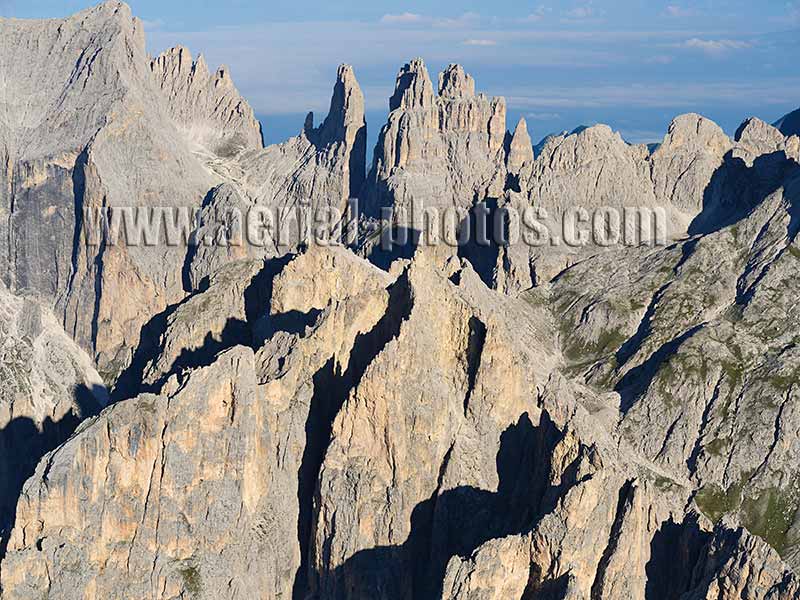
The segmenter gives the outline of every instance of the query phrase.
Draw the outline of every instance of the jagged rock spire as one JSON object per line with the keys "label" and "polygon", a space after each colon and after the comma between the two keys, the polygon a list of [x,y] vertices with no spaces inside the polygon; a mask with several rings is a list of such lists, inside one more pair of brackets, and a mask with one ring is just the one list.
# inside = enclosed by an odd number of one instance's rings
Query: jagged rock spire
{"label": "jagged rock spire", "polygon": [[233,83],[226,66],[221,66],[212,75],[203,56],[199,55],[195,62],[188,48],[177,46],[158,55],[150,64],[150,70],[156,83],[165,95],[171,115],[188,140],[204,147],[224,157],[230,156],[246,149],[257,149],[262,146],[261,129],[252,109],[239,93]]}
{"label": "jagged rock spire", "polygon": [[454,98],[467,97],[473,97],[475,94],[475,80],[468,74],[467,74],[462,66],[457,64],[450,64],[443,72],[439,74],[439,95],[443,97],[450,97]]}
{"label": "jagged rock spire", "polygon": [[533,147],[530,136],[528,132],[526,121],[523,116],[519,121],[514,131],[509,147],[507,162],[509,172],[514,173],[518,173],[524,163],[533,161],[534,157]]}
{"label": "jagged rock spire", "polygon": [[365,126],[364,105],[364,97],[354,73],[353,69],[350,65],[342,64],[338,69],[328,114],[320,129],[320,137],[327,143],[344,140],[352,142],[357,132]]}
{"label": "jagged rock spire", "polygon": [[348,153],[349,151],[348,171],[345,175],[346,187],[343,191],[344,199],[358,192],[365,179],[366,159],[366,128],[364,98],[353,69],[351,65],[341,64],[338,69],[328,115],[318,131],[316,143],[324,145],[343,142]]}
{"label": "jagged rock spire", "polygon": [[475,82],[460,65],[451,64],[438,76],[438,89],[434,89],[423,59],[416,58],[403,66],[398,74],[394,93],[390,99],[390,115],[379,136],[371,179],[366,204],[374,211],[380,206],[404,206],[418,199],[428,205],[451,206],[468,205],[477,197],[499,197],[506,175],[504,144],[506,140],[506,107],[504,99],[475,93]]}
{"label": "jagged rock spire", "polygon": [[422,59],[415,58],[401,68],[397,76],[395,90],[389,102],[391,112],[401,107],[405,110],[420,109],[429,109],[433,107],[435,99],[433,87],[428,72]]}

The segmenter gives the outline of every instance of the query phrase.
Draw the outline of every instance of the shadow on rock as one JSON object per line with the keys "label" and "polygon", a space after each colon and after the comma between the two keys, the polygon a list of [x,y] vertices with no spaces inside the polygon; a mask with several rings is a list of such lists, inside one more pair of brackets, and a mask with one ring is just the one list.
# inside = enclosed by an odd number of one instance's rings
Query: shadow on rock
{"label": "shadow on rock", "polygon": [[748,167],[744,160],[729,153],[725,155],[722,165],[717,168],[704,192],[703,203],[701,211],[690,224],[688,231],[689,235],[706,234],[712,233],[735,223],[748,215],[765,198],[779,189],[792,172],[800,170],[797,163],[787,157],[783,150],[760,156],[754,160],[753,165]]}
{"label": "shadow on rock", "polygon": [[395,226],[381,231],[379,236],[367,252],[367,258],[372,264],[385,271],[389,271],[392,263],[399,259],[412,259],[421,241],[421,233],[417,229]]}
{"label": "shadow on rock", "polygon": [[[496,465],[499,482],[496,492],[468,486],[462,486],[442,491],[438,487],[431,497],[417,504],[411,515],[409,536],[403,545],[378,547],[358,552],[329,574],[313,573],[319,585],[315,597],[340,599],[363,598],[399,599],[403,598],[432,599],[441,597],[447,563],[455,556],[466,558],[472,555],[478,547],[490,540],[529,532],[543,515],[553,509],[562,489],[550,487],[548,483],[552,452],[562,435],[545,412],[539,426],[534,426],[526,413],[501,435]],[[440,486],[449,454],[440,473]],[[330,559],[323,547],[323,561]],[[563,485],[570,485],[567,474]]]}
{"label": "shadow on rock", "polygon": [[173,375],[212,364],[219,353],[238,345],[242,345],[257,349],[276,331],[284,327],[293,330],[302,327],[297,321],[303,317],[294,315],[274,317],[269,317],[269,309],[272,297],[273,281],[294,256],[287,255],[281,258],[266,260],[264,266],[254,277],[244,292],[245,306],[245,320],[232,318],[227,321],[220,334],[214,336],[210,331],[199,348],[182,350],[166,374],[150,385],[143,382],[147,368],[161,355],[163,339],[168,330],[171,316],[183,305],[191,299],[207,291],[209,285],[206,281],[199,291],[151,318],[141,329],[139,342],[130,365],[120,375],[113,389],[111,397],[114,402],[132,398],[142,393],[158,393],[168,379]]}
{"label": "shadow on rock", "polygon": [[702,551],[713,535],[701,530],[696,515],[690,515],[681,523],[676,523],[671,519],[663,523],[651,541],[651,557],[645,568],[647,582],[645,592],[645,600],[668,600],[679,597],[691,588],[693,573],[700,559]]}
{"label": "shadow on rock", "polygon": [[82,384],[75,387],[73,394],[75,406],[58,421],[54,421],[48,416],[39,427],[32,419],[23,417],[14,418],[0,430],[0,561],[5,555],[9,535],[14,525],[17,502],[27,479],[32,476],[40,460],[47,454],[61,445],[69,439],[83,420],[99,413],[102,407],[101,402],[107,398],[107,390],[97,385],[90,388]]}

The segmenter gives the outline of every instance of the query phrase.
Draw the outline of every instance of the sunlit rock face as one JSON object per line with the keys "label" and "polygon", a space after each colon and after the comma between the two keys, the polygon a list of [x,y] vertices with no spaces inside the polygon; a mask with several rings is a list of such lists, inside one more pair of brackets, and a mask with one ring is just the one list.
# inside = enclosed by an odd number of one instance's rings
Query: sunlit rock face
{"label": "sunlit rock face", "polygon": [[[800,278],[800,146],[789,115],[774,126],[751,117],[731,137],[696,113],[676,117],[658,148],[632,145],[604,124],[550,137],[535,153],[525,119],[507,132],[505,100],[476,93],[476,82],[459,64],[446,67],[434,84],[420,58],[401,67],[369,171],[363,97],[353,67],[341,65],[334,76],[329,113],[317,126],[310,114],[301,132],[284,143],[263,148],[260,126],[224,66],[214,70],[181,47],[147,57],[141,24],[123,3],[108,2],[66,19],[43,21],[0,20],[2,81],[0,225],[0,584],[2,598],[39,600],[175,598],[577,599],[788,600],[800,597],[800,547],[798,285]],[[264,209],[290,213],[298,204],[343,214],[353,196],[361,200],[363,225],[374,226],[381,209],[395,209],[389,226],[415,228],[412,206],[460,211],[541,209],[553,228],[572,211],[622,210],[631,206],[661,212],[666,226],[663,243],[534,247],[518,241],[456,248],[419,244],[377,257],[370,240],[324,246],[300,235],[254,244],[151,246],[84,242],[93,232],[84,217],[86,207],[190,207],[200,214],[189,230],[195,239],[219,235],[218,214]]]}

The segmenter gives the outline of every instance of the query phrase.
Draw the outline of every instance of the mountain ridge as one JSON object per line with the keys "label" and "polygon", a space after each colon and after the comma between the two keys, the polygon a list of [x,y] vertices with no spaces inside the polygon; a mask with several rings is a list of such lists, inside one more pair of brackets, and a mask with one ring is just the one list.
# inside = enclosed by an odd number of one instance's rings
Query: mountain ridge
{"label": "mountain ridge", "polygon": [[[797,285],[800,280],[800,138],[784,126],[747,118],[732,138],[698,113],[677,116],[657,149],[628,144],[605,124],[553,136],[535,150],[524,118],[508,131],[504,98],[487,98],[462,66],[451,64],[434,81],[419,57],[400,68],[371,166],[367,164],[364,98],[352,66],[338,67],[328,114],[317,127],[312,114],[294,138],[264,148],[260,125],[224,67],[214,71],[182,46],[148,57],[141,25],[123,2],[107,2],[66,19],[37,22],[0,21],[0,71],[10,91],[0,106],[0,142],[6,167],[0,191],[0,473],[0,590],[7,599],[148,598],[559,598],[793,599],[800,597],[800,489],[795,469],[800,453]],[[388,226],[424,231],[424,224],[402,211],[418,203],[441,209],[545,209],[553,226],[571,209],[663,209],[671,229],[664,245],[532,247],[520,242],[460,248],[411,242],[397,254],[382,255],[372,239],[358,238],[351,246],[310,244],[301,234],[265,244],[180,247],[85,244],[84,207],[199,208],[198,239],[218,232],[218,213],[264,208],[286,213],[305,201],[315,210],[343,209],[354,194],[365,207],[362,225],[374,227],[381,208],[397,211]]]}

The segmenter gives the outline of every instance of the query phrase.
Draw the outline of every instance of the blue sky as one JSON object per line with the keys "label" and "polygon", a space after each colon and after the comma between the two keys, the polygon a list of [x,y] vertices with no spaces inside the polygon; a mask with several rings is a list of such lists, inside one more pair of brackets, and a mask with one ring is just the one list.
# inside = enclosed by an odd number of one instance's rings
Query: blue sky
{"label": "blue sky", "polygon": [[[460,62],[474,75],[479,90],[508,98],[510,129],[519,116],[525,116],[535,141],[549,133],[605,121],[631,142],[660,140],[673,116],[690,111],[703,113],[732,133],[743,119],[754,114],[770,122],[800,105],[800,1],[645,0],[528,2],[506,0],[454,2],[298,1],[260,1],[196,2],[130,0],[134,13],[145,21],[151,53],[179,43],[205,55],[210,65],[227,64],[237,85],[264,122],[267,141],[278,141],[300,130],[304,113],[313,109],[320,119],[327,109],[336,68],[341,61],[353,64],[366,97],[370,135],[373,140],[385,117],[387,103],[398,67],[414,56],[424,57],[433,77],[449,62]],[[94,3],[80,0],[0,0],[0,13],[7,17],[62,17]]]}

